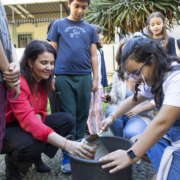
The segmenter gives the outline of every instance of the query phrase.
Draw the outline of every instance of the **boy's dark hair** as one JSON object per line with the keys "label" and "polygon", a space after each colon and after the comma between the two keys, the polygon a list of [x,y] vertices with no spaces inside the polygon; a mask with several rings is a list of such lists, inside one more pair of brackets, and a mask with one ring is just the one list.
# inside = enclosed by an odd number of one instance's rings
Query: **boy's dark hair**
{"label": "boy's dark hair", "polygon": [[164,78],[164,74],[167,72],[180,68],[180,65],[175,66],[171,66],[172,62],[176,62],[180,63],[180,59],[174,56],[169,56],[166,52],[164,48],[163,48],[152,39],[147,37],[145,38],[141,37],[137,37],[132,39],[128,41],[124,49],[121,57],[122,63],[123,66],[129,59],[133,60],[139,63],[143,63],[147,61],[145,65],[146,66],[150,65],[155,61],[156,63],[153,74],[154,76],[155,82],[152,86],[151,92],[155,95],[154,98],[156,105],[157,108],[161,108],[160,107],[162,103],[162,95],[163,93],[162,86]]}
{"label": "boy's dark hair", "polygon": [[56,20],[52,20],[48,25],[47,32],[48,35],[50,29],[52,25]]}
{"label": "boy's dark hair", "polygon": [[[163,24],[165,21],[165,16],[160,12],[155,12],[153,13],[149,16],[149,17],[147,21],[147,26],[148,24],[147,29],[147,34],[151,36],[153,36],[153,35],[150,29],[149,30],[150,20],[153,18],[157,18],[155,17],[160,18],[163,20]],[[166,30],[166,26],[164,26],[162,30],[163,37],[165,41],[165,46],[166,48],[169,42],[169,38]]]}
{"label": "boy's dark hair", "polygon": [[[91,24],[95,29],[97,34],[101,34],[99,33],[103,32],[103,30],[99,25]],[[99,43],[98,42],[97,47],[98,50],[102,48],[102,45]]]}
{"label": "boy's dark hair", "polygon": [[[83,1],[88,2],[88,6],[89,5],[91,0],[76,0],[79,1]],[[74,2],[72,1],[74,0],[69,0],[70,3]]]}
{"label": "boy's dark hair", "polygon": [[[27,46],[25,50],[22,58],[20,64],[21,69],[21,73],[25,78],[30,89],[32,94],[33,94],[34,90],[34,85],[35,79],[34,79],[29,65],[28,62],[29,59],[34,63],[40,54],[45,53],[43,52],[48,52],[53,54],[54,55],[54,59],[56,59],[56,52],[55,50],[48,42],[40,40],[32,40]],[[49,94],[52,79],[53,77],[53,72],[49,77],[48,79],[42,79],[41,89],[42,87],[48,95],[48,92]]]}

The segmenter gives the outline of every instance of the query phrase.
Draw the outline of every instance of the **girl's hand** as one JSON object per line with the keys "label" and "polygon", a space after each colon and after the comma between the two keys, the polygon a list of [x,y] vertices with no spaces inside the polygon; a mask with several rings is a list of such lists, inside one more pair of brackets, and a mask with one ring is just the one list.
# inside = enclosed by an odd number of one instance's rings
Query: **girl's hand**
{"label": "girl's hand", "polygon": [[93,79],[92,90],[92,92],[97,92],[98,90],[98,80]]}
{"label": "girl's hand", "polygon": [[98,160],[101,162],[105,162],[110,161],[110,162],[102,166],[103,169],[106,168],[117,166],[115,168],[110,170],[109,172],[111,173],[115,173],[115,172],[125,168],[134,163],[129,156],[128,157],[127,151],[122,150],[119,150],[115,151],[105,156]]}
{"label": "girl's hand", "polygon": [[55,91],[56,90],[55,87],[55,78],[53,76],[52,80],[51,85],[50,89],[51,87],[51,91]]}
{"label": "girl's hand", "polygon": [[3,80],[7,82],[8,83],[10,83],[14,85],[12,86],[16,86],[20,84],[20,67],[18,63],[14,62],[13,62],[9,64],[9,69],[8,71],[4,71],[3,74]]}
{"label": "girl's hand", "polygon": [[136,107],[130,110],[130,111],[125,114],[124,115],[129,118],[131,118],[135,116],[140,113],[139,111],[139,107]]}
{"label": "girl's hand", "polygon": [[102,121],[100,125],[100,129],[104,131],[102,132],[104,132],[108,131],[108,127],[112,125],[113,123],[113,121],[111,117],[109,116],[104,120]]}
{"label": "girl's hand", "polygon": [[11,93],[13,88],[14,92],[13,97],[13,101],[15,101],[20,95],[20,85],[18,84],[14,86],[14,84],[10,82],[5,81],[5,84],[7,88],[8,93]]}
{"label": "girl's hand", "polygon": [[66,144],[66,146],[65,150],[71,154],[72,154],[78,157],[85,159],[90,159],[90,160],[94,159],[95,154],[94,150],[87,145],[80,142],[77,142],[68,140]]}
{"label": "girl's hand", "polygon": [[108,94],[106,93],[107,94],[103,94],[102,97],[101,97],[103,102],[108,103],[109,103],[106,99],[106,98]]}

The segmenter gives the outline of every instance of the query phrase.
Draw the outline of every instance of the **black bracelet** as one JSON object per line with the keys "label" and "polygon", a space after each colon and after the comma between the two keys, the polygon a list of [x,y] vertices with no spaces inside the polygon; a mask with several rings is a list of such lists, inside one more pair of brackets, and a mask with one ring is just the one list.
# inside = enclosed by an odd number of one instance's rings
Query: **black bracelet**
{"label": "black bracelet", "polygon": [[135,144],[138,140],[137,138],[135,141]]}

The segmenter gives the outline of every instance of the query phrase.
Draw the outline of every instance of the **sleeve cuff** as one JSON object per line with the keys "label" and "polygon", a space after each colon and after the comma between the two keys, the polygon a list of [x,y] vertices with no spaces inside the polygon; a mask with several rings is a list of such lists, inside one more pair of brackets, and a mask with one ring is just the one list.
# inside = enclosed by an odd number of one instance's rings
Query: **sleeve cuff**
{"label": "sleeve cuff", "polygon": [[110,95],[114,98],[115,102],[112,104],[116,104],[118,99],[117,97],[111,94]]}
{"label": "sleeve cuff", "polygon": [[43,141],[48,143],[48,135],[56,131],[54,131],[54,130],[47,126],[43,127],[40,131],[35,134],[34,133],[34,138],[38,140]]}

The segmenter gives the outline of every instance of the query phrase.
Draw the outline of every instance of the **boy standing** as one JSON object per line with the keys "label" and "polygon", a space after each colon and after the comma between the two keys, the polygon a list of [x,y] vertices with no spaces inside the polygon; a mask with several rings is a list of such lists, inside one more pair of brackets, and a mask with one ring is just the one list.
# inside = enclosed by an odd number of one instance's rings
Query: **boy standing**
{"label": "boy standing", "polygon": [[[47,39],[51,44],[57,52],[57,56],[54,73],[56,76],[56,81],[55,86],[59,99],[60,111],[70,112],[75,118],[75,126],[71,133],[74,136],[75,140],[83,138],[85,133],[87,118],[88,118],[90,102],[91,98],[91,91],[96,92],[98,89],[98,71],[97,48],[98,38],[95,29],[88,23],[84,22],[83,18],[87,11],[89,6],[90,0],[68,0],[68,6],[70,9],[70,15],[66,18],[54,22],[48,34]],[[93,82],[91,73],[93,69]]]}
{"label": "boy standing", "polygon": [[[98,67],[96,43],[98,43],[98,39],[97,34],[95,30],[91,25],[84,22],[82,18],[86,14],[90,0],[68,0],[68,5],[71,11],[70,16],[61,20],[54,22],[48,34],[47,39],[50,40],[51,45],[55,48],[57,52],[57,56],[54,73],[56,76],[56,90],[60,100],[61,110],[62,111],[70,112],[76,119],[76,124],[72,132],[73,135],[76,140],[84,137],[85,130],[87,118],[88,118],[90,101],[91,97],[91,90],[94,92],[98,90]],[[91,68],[92,66],[93,72],[93,82],[92,84]]]}

